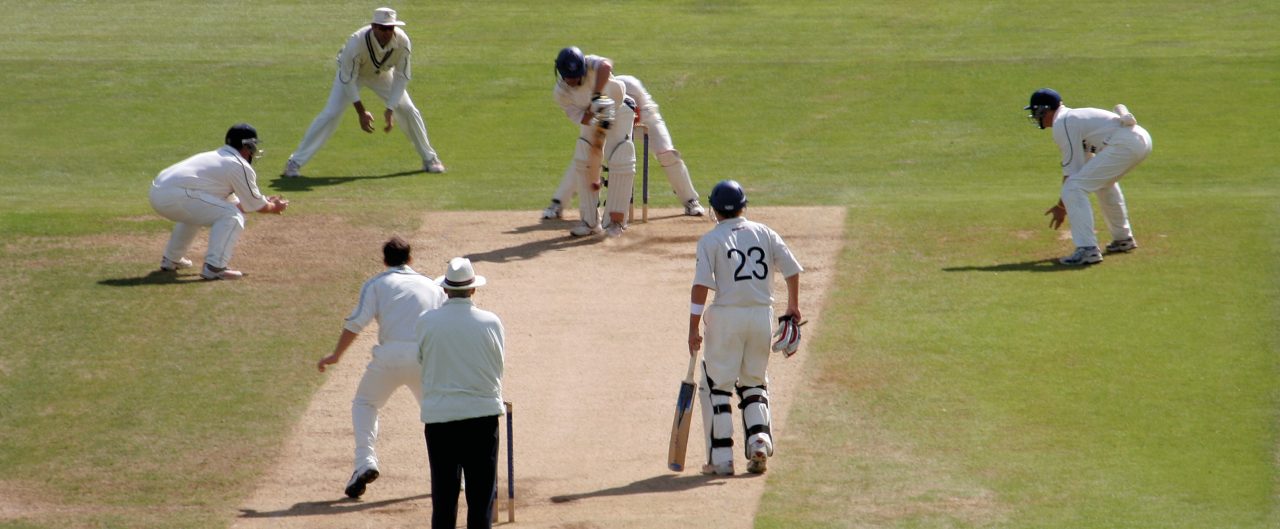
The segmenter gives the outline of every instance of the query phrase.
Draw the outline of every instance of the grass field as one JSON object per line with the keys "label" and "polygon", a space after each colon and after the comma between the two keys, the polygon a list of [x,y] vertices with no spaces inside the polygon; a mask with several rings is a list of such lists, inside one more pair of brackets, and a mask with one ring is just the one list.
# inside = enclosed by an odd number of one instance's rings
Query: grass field
{"label": "grass field", "polygon": [[[618,72],[640,76],[659,102],[700,191],[729,176],[743,181],[754,205],[842,205],[850,208],[839,283],[810,354],[811,385],[794,399],[789,427],[757,518],[757,527],[1252,528],[1279,527],[1280,321],[1280,155],[1272,125],[1280,87],[1280,5],[1270,1],[1033,3],[1029,2],[393,2],[415,43],[413,94],[450,174],[378,178],[419,167],[403,135],[364,137],[351,117],[306,169],[318,177],[301,183],[274,178],[329,92],[334,52],[375,6],[345,2],[6,2],[0,52],[5,119],[0,122],[0,493],[0,506],[24,506],[0,527],[222,527],[320,381],[305,365],[332,345],[351,290],[371,268],[343,248],[369,241],[280,241],[290,287],[257,280],[234,284],[159,285],[147,279],[171,226],[148,207],[145,190],[156,172],[190,154],[214,148],[230,123],[248,120],[260,130],[269,154],[259,167],[261,186],[293,199],[288,221],[348,226],[375,239],[390,230],[411,231],[423,209],[534,210],[543,206],[567,163],[575,133],[550,99],[554,53],[569,43],[614,59]],[[1028,94],[1052,85],[1072,107],[1127,105],[1154,137],[1155,153],[1123,182],[1141,249],[1084,271],[1047,264],[1070,250],[1040,215],[1056,198],[1059,178],[1051,136],[1021,118]],[[254,217],[248,231],[270,231],[275,220]]]}

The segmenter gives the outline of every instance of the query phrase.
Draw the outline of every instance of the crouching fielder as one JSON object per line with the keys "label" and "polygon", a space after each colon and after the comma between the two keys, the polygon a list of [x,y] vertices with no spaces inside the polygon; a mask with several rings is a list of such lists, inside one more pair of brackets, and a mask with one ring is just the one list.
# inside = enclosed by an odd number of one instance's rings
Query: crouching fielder
{"label": "crouching fielder", "polygon": [[[738,393],[743,425],[748,473],[765,473],[767,459],[773,455],[767,374],[773,322],[772,279],[779,272],[785,279],[788,293],[786,314],[799,321],[801,316],[798,306],[800,272],[804,271],[781,237],[770,228],[741,216],[747,201],[744,190],[736,181],[728,180],[717,183],[708,198],[719,224],[698,241],[691,299],[689,338],[690,354],[696,354],[703,344],[698,324],[705,319],[706,345],[703,367],[704,378],[699,389],[707,449],[707,464],[702,470],[704,474],[730,475],[734,474],[731,397],[734,390]],[[704,309],[709,290],[716,290],[711,306]]]}

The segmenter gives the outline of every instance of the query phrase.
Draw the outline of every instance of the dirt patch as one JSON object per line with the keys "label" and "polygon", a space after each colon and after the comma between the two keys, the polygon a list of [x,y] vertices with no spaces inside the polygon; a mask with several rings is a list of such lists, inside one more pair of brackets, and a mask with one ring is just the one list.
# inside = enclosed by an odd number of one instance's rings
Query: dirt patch
{"label": "dirt patch", "polygon": [[[634,224],[621,239],[569,238],[570,221],[536,222],[536,212],[428,213],[421,231],[413,236],[416,268],[432,277],[440,274],[448,257],[468,255],[490,282],[476,297],[477,304],[502,316],[508,333],[505,397],[514,402],[514,445],[518,526],[555,528],[715,526],[750,528],[766,477],[743,475],[725,479],[665,470],[667,440],[676,391],[685,371],[688,298],[696,240],[712,226],[705,221],[658,209],[647,224]],[[233,515],[235,528],[423,527],[430,515],[429,478],[417,407],[408,391],[397,392],[384,412],[379,448],[383,474],[361,501],[346,500],[341,493],[351,466],[350,403],[375,333],[367,331],[318,392],[281,451],[278,465],[266,472],[259,486]],[[779,230],[805,267],[802,301],[810,334],[820,331],[820,311],[842,241],[843,208],[753,208],[747,215]],[[777,357],[770,370],[779,451],[773,464],[786,464],[786,410],[805,357],[804,352],[786,362]],[[703,459],[700,422],[695,420],[690,463]],[[501,469],[499,497],[505,499],[505,472]]]}

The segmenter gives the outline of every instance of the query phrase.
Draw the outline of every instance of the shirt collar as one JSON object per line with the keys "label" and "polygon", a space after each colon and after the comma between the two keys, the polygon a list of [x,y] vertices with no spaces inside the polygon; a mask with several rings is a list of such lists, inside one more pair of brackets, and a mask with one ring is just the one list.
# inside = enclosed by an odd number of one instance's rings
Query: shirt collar
{"label": "shirt collar", "polygon": [[246,164],[250,164],[250,162],[241,155],[238,150],[229,145],[224,145],[217,150],[220,152],[225,152],[235,156]]}
{"label": "shirt collar", "polygon": [[458,304],[474,305],[472,298],[449,298],[445,301],[445,305]]}

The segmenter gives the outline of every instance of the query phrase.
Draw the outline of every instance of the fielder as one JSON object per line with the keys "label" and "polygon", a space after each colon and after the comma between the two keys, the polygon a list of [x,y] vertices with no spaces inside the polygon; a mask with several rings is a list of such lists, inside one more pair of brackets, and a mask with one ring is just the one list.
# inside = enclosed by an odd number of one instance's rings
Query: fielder
{"label": "fielder", "polygon": [[378,324],[378,343],[372,348],[372,358],[358,386],[352,405],[352,420],[355,443],[354,470],[344,490],[347,497],[358,498],[365,492],[367,484],[377,479],[380,473],[378,460],[374,447],[379,432],[378,412],[398,388],[406,386],[413,394],[416,402],[422,402],[421,373],[415,327],[420,315],[440,307],[445,302],[445,293],[432,279],[418,273],[409,266],[412,260],[410,245],[399,237],[392,237],[383,245],[383,261],[387,268],[363,284],[357,306],[347,318],[333,353],[319,360],[316,367],[323,373],[327,365],[337,364],[362,330],[374,319]]}
{"label": "fielder", "polygon": [[1061,264],[1074,266],[1100,263],[1103,259],[1094,230],[1094,218],[1088,194],[1095,193],[1113,241],[1105,247],[1107,253],[1129,252],[1137,247],[1131,228],[1123,195],[1117,181],[1147,158],[1153,149],[1151,137],[1124,105],[1117,105],[1114,112],[1093,108],[1072,109],[1063,105],[1059,93],[1047,88],[1035,91],[1024,110],[1031,110],[1029,117],[1041,129],[1052,128],[1053,139],[1059,146],[1062,156],[1063,181],[1060,200],[1044,214],[1051,215],[1050,227],[1057,230],[1067,217],[1071,217],[1071,233],[1076,249],[1072,254],[1059,260]]}
{"label": "fielder", "polygon": [[256,173],[251,164],[255,158],[261,156],[257,131],[250,125],[242,123],[231,127],[226,134],[224,146],[216,150],[194,155],[161,171],[153,181],[149,194],[150,203],[157,213],[176,223],[161,260],[161,271],[171,272],[194,265],[185,256],[201,226],[210,226],[209,243],[200,275],[205,280],[233,280],[242,278],[242,272],[229,268],[229,263],[245,222],[244,212],[282,214],[289,202],[278,196],[263,197],[256,184]]}
{"label": "fielder", "polygon": [[[620,75],[615,78],[623,82],[626,95],[635,101],[637,107],[636,114],[636,123],[643,124],[648,132],[654,155],[666,174],[670,185],[684,207],[685,215],[692,216],[701,216],[705,214],[705,210],[699,202],[699,197],[692,183],[687,166],[674,146],[671,136],[660,112],[658,104],[636,77],[627,75]],[[571,162],[549,205],[543,212],[542,219],[554,219],[562,217],[563,203],[572,199],[576,191],[577,178],[574,163]]]}
{"label": "fielder", "polygon": [[[779,274],[784,278],[788,293],[785,315],[799,323],[799,279],[803,270],[781,237],[770,228],[740,216],[748,201],[743,188],[734,180],[725,180],[715,185],[708,199],[719,223],[699,240],[691,296],[689,339],[690,354],[696,354],[703,343],[698,324],[705,319],[706,345],[703,366],[704,379],[698,388],[707,443],[707,463],[702,470],[703,474],[730,475],[734,474],[731,399],[733,389],[737,391],[741,410],[748,472],[762,474],[774,450],[770,421],[767,368],[770,353],[773,322],[772,279]],[[717,293],[710,307],[703,308],[710,290]]]}
{"label": "fielder", "polygon": [[361,128],[368,133],[374,133],[374,117],[361,102],[360,87],[368,87],[384,100],[386,106],[383,115],[385,123],[384,132],[389,132],[397,123],[413,145],[423,161],[423,169],[429,173],[445,173],[445,167],[430,144],[423,118],[407,93],[407,85],[411,78],[410,67],[411,43],[409,37],[400,27],[406,24],[397,19],[396,11],[386,7],[376,9],[371,23],[352,34],[337,56],[337,69],[329,98],[325,108],[312,122],[297,149],[290,157],[282,173],[284,177],[298,177],[303,166],[307,164],[337,129],[344,108],[349,104],[353,106],[358,116]]}
{"label": "fielder", "polygon": [[[560,51],[555,62],[557,82],[552,95],[570,121],[582,127],[568,174],[578,188],[581,222],[569,232],[574,236],[586,236],[605,232],[611,237],[620,236],[625,228],[634,182],[636,161],[632,133],[636,103],[626,97],[623,83],[612,76],[612,63],[606,58],[593,55],[584,55],[577,47],[567,47]],[[598,208],[601,182],[598,172],[600,163],[609,167],[610,179],[606,208],[607,223],[601,227]],[[602,134],[605,138],[602,145],[593,148],[593,139]],[[595,152],[600,162],[592,163],[592,150],[603,149]]]}

